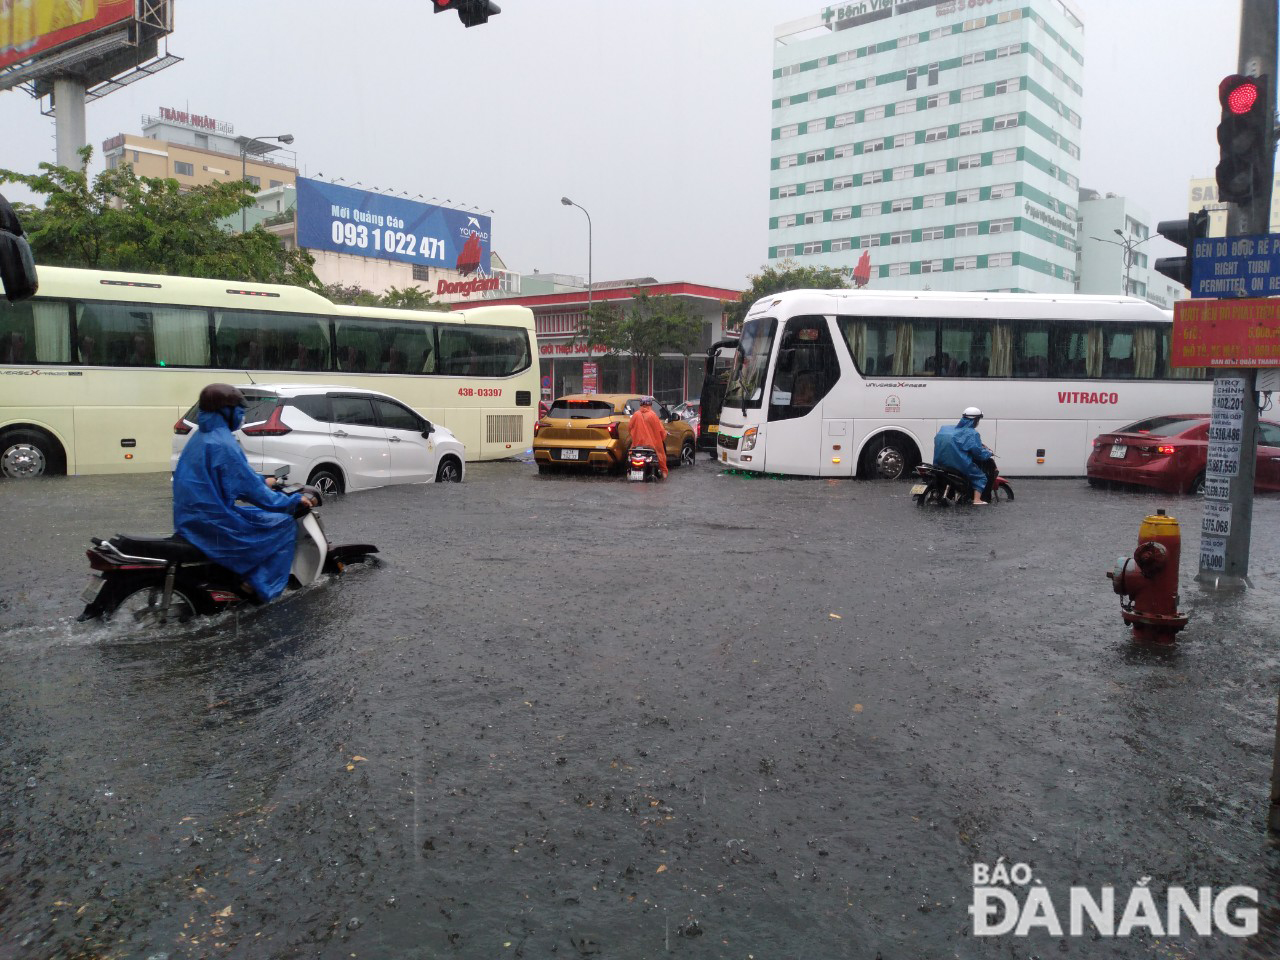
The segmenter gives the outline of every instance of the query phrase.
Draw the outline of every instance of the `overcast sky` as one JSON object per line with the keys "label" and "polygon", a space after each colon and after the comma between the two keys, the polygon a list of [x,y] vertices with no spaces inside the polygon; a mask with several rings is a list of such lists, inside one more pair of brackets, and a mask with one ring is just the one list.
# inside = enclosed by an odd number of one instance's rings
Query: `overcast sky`
{"label": "overcast sky", "polygon": [[[428,0],[384,0],[360,5],[338,0],[177,0],[169,51],[184,61],[87,106],[87,133],[96,153],[112,134],[140,132],[140,118],[166,105],[230,122],[240,136],[293,133],[300,173],[443,200],[493,214],[493,247],[512,270],[587,274],[587,222],[581,211],[559,203],[565,194],[590,211],[595,281],[647,276],[740,288],[767,260],[773,27],[822,10],[815,0],[498,0],[503,12],[485,25],[465,30],[454,13],[434,15]],[[1190,177],[1211,176],[1216,162],[1217,82],[1237,67],[1238,0],[1076,0],[1086,23],[1081,185],[1129,197],[1156,221],[1185,215]],[[0,166],[32,173],[40,161],[54,161],[54,127],[27,93],[0,92]],[[1147,248],[1158,254],[1169,247],[1158,239]],[[8,187],[10,199],[32,199]]]}

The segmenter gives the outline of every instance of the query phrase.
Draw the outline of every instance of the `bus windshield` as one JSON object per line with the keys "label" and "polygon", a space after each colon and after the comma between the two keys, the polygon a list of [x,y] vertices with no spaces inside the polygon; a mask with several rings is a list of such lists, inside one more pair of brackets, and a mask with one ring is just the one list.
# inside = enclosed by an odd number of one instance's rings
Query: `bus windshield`
{"label": "bus windshield", "polygon": [[764,386],[777,325],[776,319],[769,317],[764,317],[745,321],[738,350],[735,354],[724,401],[726,407],[744,409],[761,407],[764,394]]}

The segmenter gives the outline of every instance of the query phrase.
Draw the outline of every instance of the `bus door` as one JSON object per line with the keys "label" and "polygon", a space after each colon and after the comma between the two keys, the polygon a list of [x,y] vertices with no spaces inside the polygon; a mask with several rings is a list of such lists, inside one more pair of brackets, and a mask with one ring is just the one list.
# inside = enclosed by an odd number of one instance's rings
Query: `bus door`
{"label": "bus door", "polygon": [[[827,319],[822,316],[802,316],[788,319],[780,341],[770,386],[766,433],[766,454],[763,469],[769,472],[829,475],[827,470],[817,470],[819,458],[829,461],[822,410],[824,400],[839,376],[839,367]],[[838,472],[849,458],[844,456],[836,467]]]}
{"label": "bus door", "polygon": [[739,343],[737,338],[718,341],[709,348],[705,363],[705,370],[699,401],[699,427],[697,446],[702,449],[709,449],[714,457],[720,417],[734,355]]}

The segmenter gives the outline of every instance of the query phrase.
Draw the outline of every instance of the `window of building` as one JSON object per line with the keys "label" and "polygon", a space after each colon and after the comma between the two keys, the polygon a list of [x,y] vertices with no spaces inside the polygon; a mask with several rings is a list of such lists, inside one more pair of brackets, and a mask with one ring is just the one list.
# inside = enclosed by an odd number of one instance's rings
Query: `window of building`
{"label": "window of building", "polygon": [[956,224],[955,229],[955,237],[977,236],[979,232],[979,224],[975,222],[964,223]]}
{"label": "window of building", "polygon": [[810,225],[823,222],[823,215],[821,211],[808,211],[803,216],[803,223],[806,225]]}
{"label": "window of building", "polygon": [[946,173],[946,160],[935,160],[924,163],[922,167],[922,175],[928,176],[929,175]]}
{"label": "window of building", "polygon": [[269,180],[269,188],[277,188],[283,186],[283,182],[278,180]]}
{"label": "window of building", "polygon": [[889,237],[889,241],[890,245],[897,245],[911,243],[911,231],[899,231],[891,233]]}
{"label": "window of building", "polygon": [[993,123],[993,129],[998,130],[1019,126],[1019,114],[1015,113],[996,116]]}
{"label": "window of building", "polygon": [[959,124],[958,133],[960,136],[977,134],[982,132],[983,124],[983,120],[973,120],[963,122]]}
{"label": "window of building", "polygon": [[986,20],[984,17],[967,20],[963,23],[962,32],[966,32],[984,28],[986,25]]}
{"label": "window of building", "polygon": [[777,226],[781,229],[793,227],[797,223],[797,218],[795,214],[779,216],[777,222]]}
{"label": "window of building", "polygon": [[862,176],[862,184],[865,185],[884,182],[884,170],[874,170],[866,172]]}
{"label": "window of building", "polygon": [[921,273],[927,273],[942,272],[943,268],[943,259],[938,259],[926,260],[921,262]]}
{"label": "window of building", "polygon": [[1015,43],[996,48],[995,55],[997,59],[1017,55],[1021,53],[1021,44]]}
{"label": "window of building", "polygon": [[851,112],[836,115],[833,122],[835,127],[841,127],[853,124],[856,120],[856,113]]}
{"label": "window of building", "polygon": [[1019,19],[1022,17],[1022,11],[1020,8],[1000,13],[997,17],[997,23],[1004,23]]}
{"label": "window of building", "polygon": [[875,75],[871,75],[865,79],[865,83],[864,85],[866,89],[870,89],[877,86],[877,79]]}
{"label": "window of building", "polygon": [[249,175],[244,179],[247,179],[255,189],[260,189],[261,183],[261,178],[256,175]]}
{"label": "window of building", "polygon": [[779,169],[784,169],[796,166],[798,163],[798,155],[788,155],[779,158]]}
{"label": "window of building", "polygon": [[780,67],[780,76],[789,76],[801,72],[801,64],[791,64]]}
{"label": "window of building", "polygon": [[967,155],[957,158],[957,169],[961,170],[979,168],[982,164],[982,159],[981,154],[974,154],[972,155]]}
{"label": "window of building", "polygon": [[925,131],[924,142],[934,142],[947,139],[948,135],[948,128],[944,126],[929,129]]}
{"label": "window of building", "polygon": [[941,207],[945,206],[945,194],[940,193],[923,196],[923,207],[928,208]]}
{"label": "window of building", "polygon": [[824,162],[826,158],[824,150],[813,150],[805,154],[805,164],[811,164],[820,162]]}
{"label": "window of building", "polygon": [[794,252],[794,246],[781,246],[777,248],[777,258],[787,258],[793,256]]}
{"label": "window of building", "polygon": [[977,256],[965,256],[963,257],[958,257],[953,260],[953,270],[969,270],[976,269],[977,263]]}
{"label": "window of building", "polygon": [[804,244],[802,251],[803,255],[811,255],[823,253],[823,245],[821,241],[809,241]]}
{"label": "window of building", "polygon": [[856,81],[848,81],[838,84],[836,87],[836,94],[841,95],[853,92],[856,90]]}
{"label": "window of building", "polygon": [[885,117],[886,108],[882,105],[868,108],[864,111],[864,120],[869,121],[881,119]]}
{"label": "window of building", "polygon": [[921,241],[945,239],[945,228],[941,227],[930,227],[922,229],[921,234]]}
{"label": "window of building", "polygon": [[174,169],[175,175],[186,176],[194,176],[194,164],[189,162],[179,161],[174,161]]}
{"label": "window of building", "polygon": [[839,52],[836,56],[836,62],[846,62],[849,60],[857,58],[857,50],[847,50]]}
{"label": "window of building", "polygon": [[846,207],[833,208],[831,218],[834,221],[852,219],[852,212],[853,208],[850,206],[844,206]]}
{"label": "window of building", "polygon": [[783,126],[779,130],[779,138],[788,138],[796,136],[799,131],[799,124],[795,123]]}
{"label": "window of building", "polygon": [[838,252],[851,249],[852,243],[851,238],[843,238],[841,239],[833,240],[830,245],[831,252]]}
{"label": "window of building", "polygon": [[839,190],[853,187],[853,175],[846,175],[844,176],[833,178],[832,190]]}
{"label": "window of building", "polygon": [[895,115],[899,116],[916,112],[917,108],[917,102],[914,98],[901,101],[895,104]]}
{"label": "window of building", "polygon": [[892,201],[891,208],[891,212],[902,212],[911,210],[913,207],[913,198],[899,198]]}
{"label": "window of building", "polygon": [[987,262],[989,268],[1002,267],[1007,267],[1012,265],[1012,252],[993,254],[988,255]]}
{"label": "window of building", "polygon": [[920,41],[920,35],[918,34],[910,34],[899,39],[897,45],[900,48],[918,44]]}
{"label": "window of building", "polygon": [[880,235],[872,235],[868,236],[864,236],[859,239],[859,247],[863,249],[876,247],[880,247],[882,243],[882,239]]}
{"label": "window of building", "polygon": [[996,83],[994,93],[998,95],[1010,92],[1018,92],[1021,88],[1021,78],[1013,78],[1008,80],[1000,81]]}
{"label": "window of building", "polygon": [[928,82],[930,86],[937,85],[939,81],[939,74],[940,66],[937,62],[929,64],[928,70]]}
{"label": "window of building", "polygon": [[1014,220],[1011,218],[1004,219],[991,221],[989,225],[989,233],[994,234],[1014,231]]}
{"label": "window of building", "polygon": [[882,137],[881,138],[864,142],[862,146],[862,152],[865,154],[884,150],[884,141]]}
{"label": "window of building", "polygon": [[935,94],[927,97],[926,100],[926,109],[935,109],[944,103],[943,94]]}
{"label": "window of building", "polygon": [[961,190],[956,191],[955,200],[957,204],[969,202],[977,202],[980,197],[980,190],[977,188]]}
{"label": "window of building", "polygon": [[882,204],[877,202],[863,204],[860,209],[860,216],[864,218],[880,215],[882,212]]}
{"label": "window of building", "polygon": [[917,88],[917,68],[912,67],[907,69],[906,76],[906,90],[913,90]]}
{"label": "window of building", "polygon": [[982,98],[984,93],[984,89],[982,85],[976,85],[963,88],[960,92],[960,101],[965,102],[972,101]]}
{"label": "window of building", "polygon": [[968,53],[963,56],[962,65],[970,65],[976,63],[986,61],[986,51],[977,51]]}
{"label": "window of building", "polygon": [[914,164],[900,166],[893,168],[893,180],[898,181],[912,178],[914,175]]}
{"label": "window of building", "polygon": [[1017,160],[1017,148],[1010,148],[1002,150],[995,151],[992,156],[992,164],[1000,164],[1014,162]]}
{"label": "window of building", "polygon": [[420,281],[430,281],[430,267],[426,265],[416,263],[412,265],[412,279]]}
{"label": "window of building", "polygon": [[1013,183],[1005,183],[992,186],[990,190],[990,199],[1000,199],[1016,195],[1016,185]]}
{"label": "window of building", "polygon": [[825,180],[814,180],[806,183],[804,191],[806,195],[819,193],[824,191],[825,187]]}
{"label": "window of building", "polygon": [[911,264],[908,262],[888,264],[888,275],[891,277],[910,275],[910,271]]}
{"label": "window of building", "polygon": [[834,148],[833,153],[833,159],[845,158],[854,156],[855,149],[854,144],[844,144]]}
{"label": "window of building", "polygon": [[778,187],[778,198],[785,198],[797,196],[798,187],[794,184]]}

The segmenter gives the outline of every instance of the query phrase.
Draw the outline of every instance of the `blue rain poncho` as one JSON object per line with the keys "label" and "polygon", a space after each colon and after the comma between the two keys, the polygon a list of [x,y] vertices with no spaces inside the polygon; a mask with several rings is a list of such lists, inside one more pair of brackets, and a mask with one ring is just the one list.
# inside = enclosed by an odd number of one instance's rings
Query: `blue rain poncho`
{"label": "blue rain poncho", "polygon": [[[181,453],[173,478],[174,531],[210,558],[244,577],[263,601],[274,599],[284,590],[289,577],[296,541],[294,511],[301,498],[301,494],[284,495],[267,487],[262,477],[255,473],[233,435],[223,411],[199,412],[199,430],[192,436]],[[243,418],[243,410],[235,410],[236,421]]]}
{"label": "blue rain poncho", "polygon": [[963,416],[954,427],[948,426],[940,428],[935,438],[933,461],[935,465],[946,467],[961,473],[969,479],[975,490],[984,492],[987,484],[987,476],[979,464],[991,459],[992,454],[984,445],[972,419]]}

